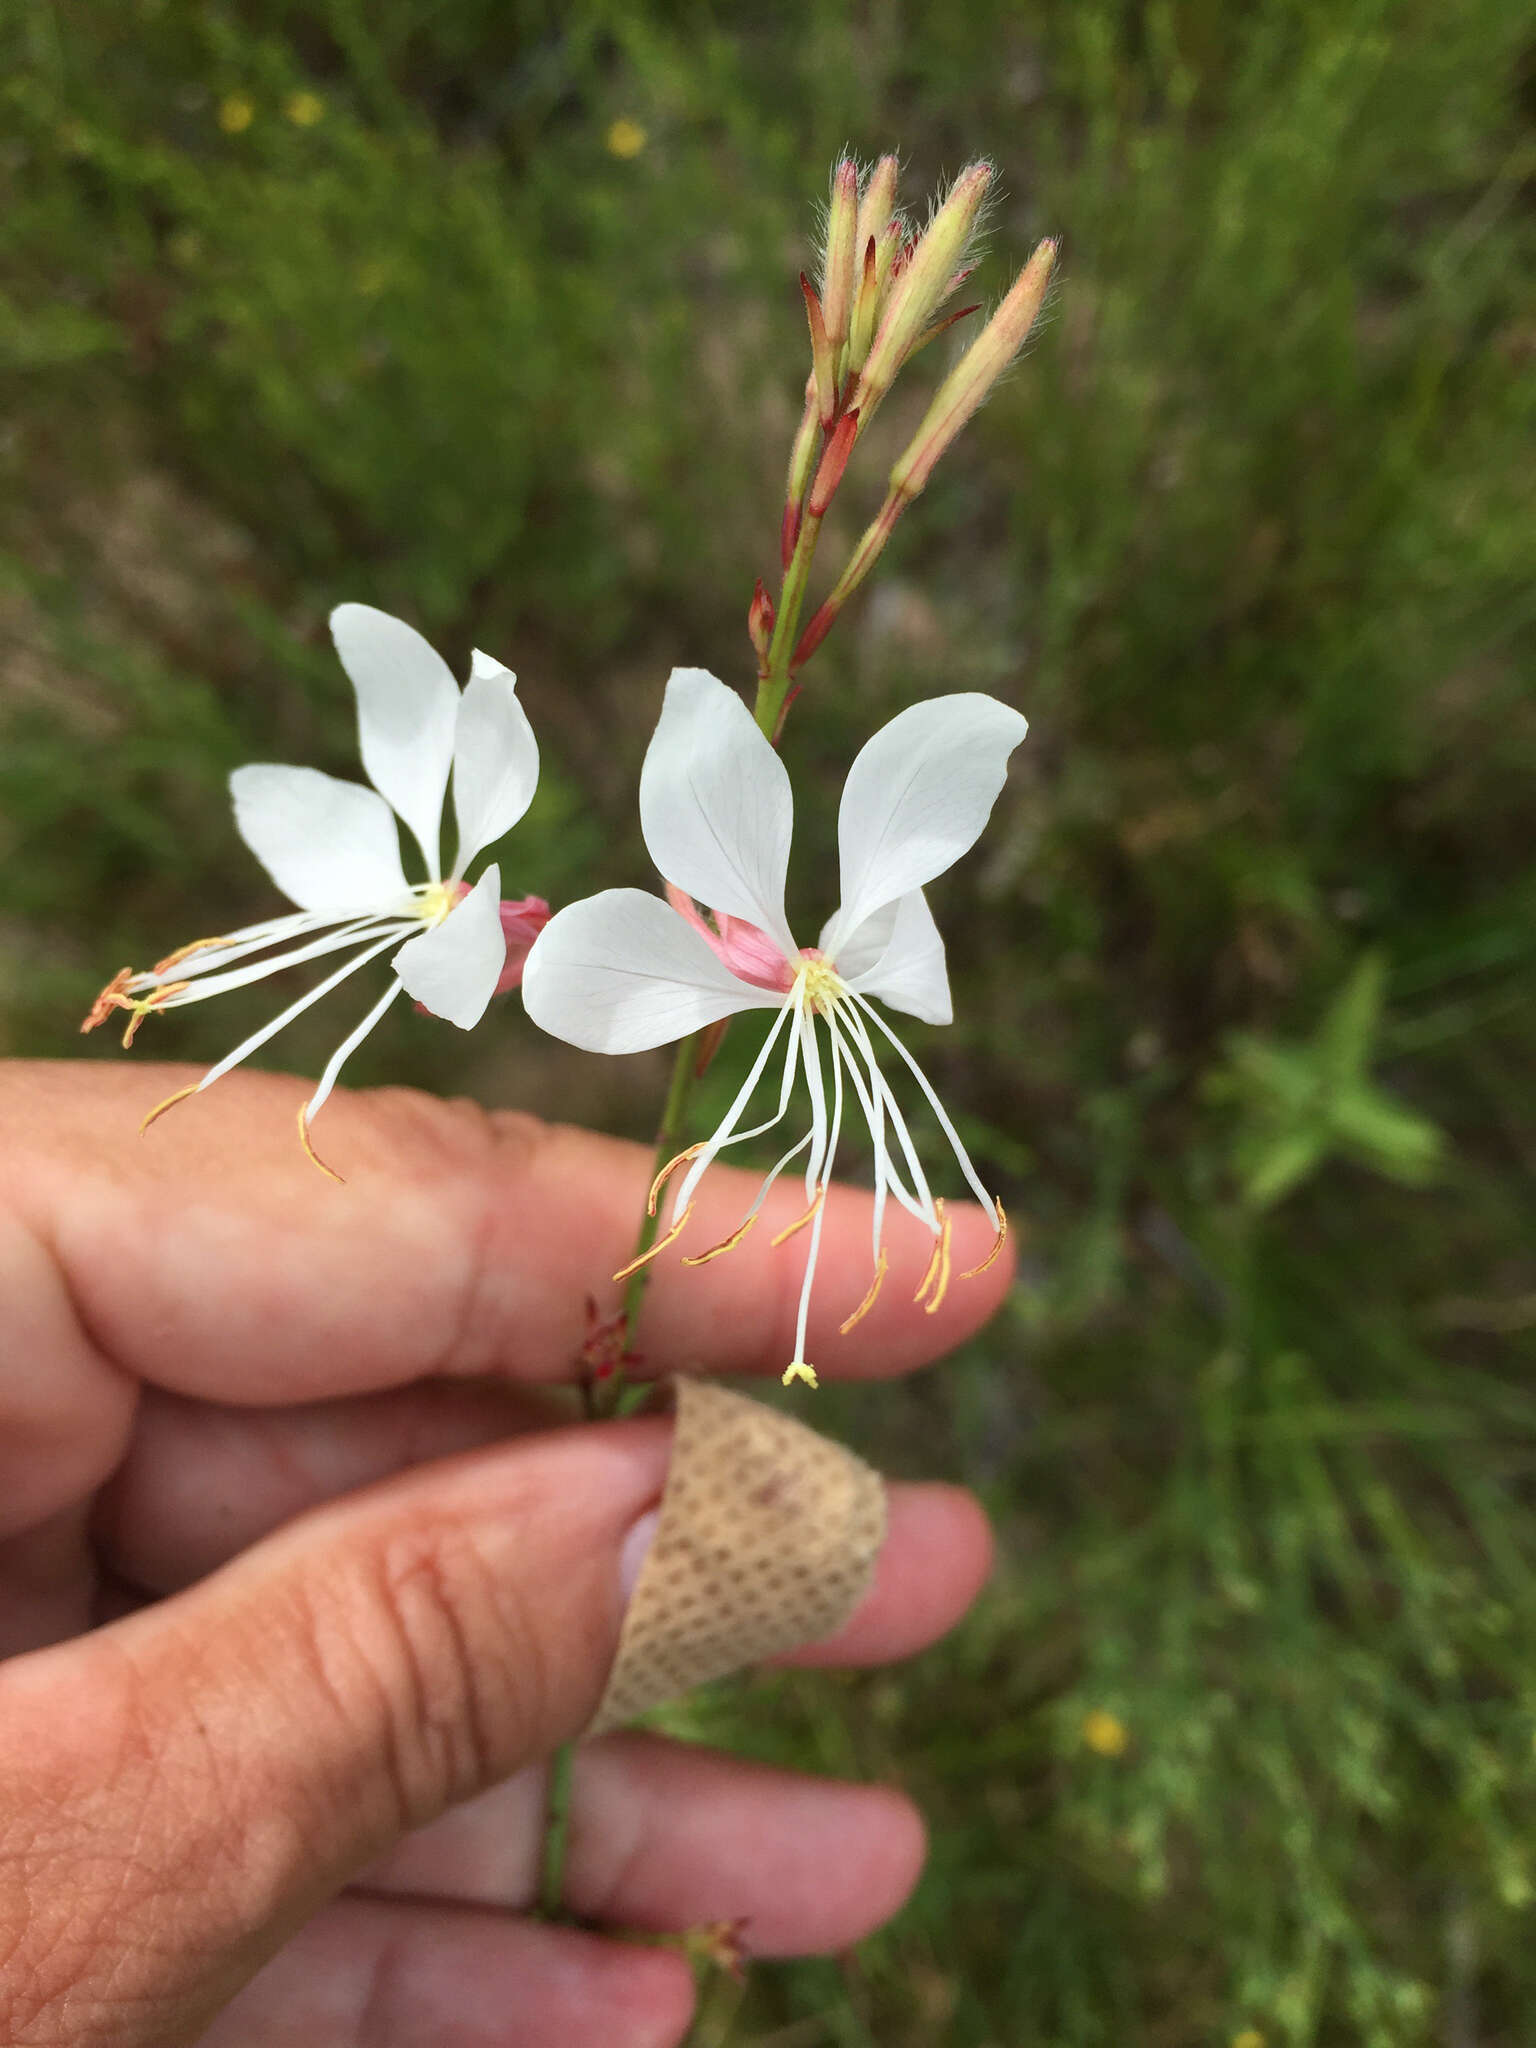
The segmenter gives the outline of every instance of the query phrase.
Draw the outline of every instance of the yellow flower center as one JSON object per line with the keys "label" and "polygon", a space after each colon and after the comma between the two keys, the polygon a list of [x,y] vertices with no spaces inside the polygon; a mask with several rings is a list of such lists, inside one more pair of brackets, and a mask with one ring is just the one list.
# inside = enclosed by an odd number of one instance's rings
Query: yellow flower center
{"label": "yellow flower center", "polygon": [[845,984],[830,962],[817,952],[803,953],[796,972],[797,988],[803,992],[803,1002],[814,1014],[829,1015],[845,991]]}
{"label": "yellow flower center", "polygon": [[440,923],[455,906],[464,892],[460,884],[453,882],[439,882],[422,886],[417,899],[417,913],[425,925],[432,927]]}

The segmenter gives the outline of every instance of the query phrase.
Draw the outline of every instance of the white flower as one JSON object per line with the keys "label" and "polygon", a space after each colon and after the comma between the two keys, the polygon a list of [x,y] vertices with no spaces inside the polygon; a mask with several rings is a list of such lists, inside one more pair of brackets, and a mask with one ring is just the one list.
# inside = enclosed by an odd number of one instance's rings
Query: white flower
{"label": "white flower", "polygon": [[[230,776],[236,824],[243,839],[299,911],[181,948],[146,973],[124,969],[102,993],[82,1029],[89,1030],[116,1009],[128,1010],[127,1044],[146,1015],[227,992],[288,967],[345,951],[343,964],[149,1117],[211,1084],[380,953],[393,952],[393,975],[385,993],[337,1048],[299,1117],[300,1137],[312,1158],[308,1125],[333,1090],[344,1062],[403,990],[436,1014],[466,1029],[478,1022],[498,986],[515,985],[522,956],[548,910],[537,898],[501,906],[499,868],[490,864],[471,888],[462,880],[469,862],[516,824],[528,808],[538,780],[538,748],[509,670],[477,650],[463,694],[446,664],[413,628],[369,606],[348,603],[330,615],[335,645],[356,692],[361,756],[373,788],[300,767],[261,764],[241,767]],[[440,826],[451,770],[458,842],[454,866],[445,878],[440,861]],[[425,861],[426,880],[409,883],[402,866],[397,818],[406,824]]]}
{"label": "white flower", "polygon": [[[669,887],[670,905],[636,888],[609,890],[557,912],[529,952],[522,991],[528,1012],[546,1031],[592,1051],[627,1053],[651,1048],[752,1008],[773,1011],[774,1019],[746,1080],[713,1136],[664,1168],[651,1199],[674,1168],[686,1166],[672,1202],[668,1230],[646,1258],[673,1242],[686,1224],[701,1176],[720,1151],[780,1125],[802,1072],[810,1099],[811,1128],[770,1170],[737,1231],[688,1263],[702,1263],[739,1243],[779,1175],[804,1152],[807,1210],[775,1243],[807,1224],[811,1233],[793,1360],[784,1378],[816,1379],[803,1354],[827,1187],[849,1093],[868,1126],[874,1151],[873,1282],[845,1330],[871,1307],[887,1265],[882,1233],[887,1194],[935,1234],[934,1255],[917,1296],[936,1308],[949,1278],[949,1230],[880,1062],[892,1050],[926,1097],[977,1200],[995,1215],[1000,1249],[1006,1224],[932,1088],[869,998],[939,1025],[953,1017],[943,947],[921,889],[975,843],[1002,786],[1009,754],[1028,729],[1022,715],[983,694],[957,694],[922,703],[899,714],[864,746],[847,776],[839,816],[841,903],[812,949],[798,949],[785,919],[784,894],[792,827],[792,792],[785,767],[739,697],[705,670],[674,669],[641,775],[640,804],[645,843]],[[784,1064],[774,1113],[743,1129],[751,1098],[780,1047]],[[713,910],[712,927],[694,907]]]}

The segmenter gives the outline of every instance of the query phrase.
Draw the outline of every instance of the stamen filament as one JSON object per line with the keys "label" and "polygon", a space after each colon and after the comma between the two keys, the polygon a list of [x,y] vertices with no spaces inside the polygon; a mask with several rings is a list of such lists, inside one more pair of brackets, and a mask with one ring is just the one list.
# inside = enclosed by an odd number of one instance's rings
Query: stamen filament
{"label": "stamen filament", "polygon": [[850,991],[851,999],[880,1029],[916,1079],[951,1147],[964,1176],[980,1204],[985,1208],[995,1209],[994,1199],[981,1181],[952,1122],[935,1091],[915,1059],[885,1021],[866,999],[855,991]]}
{"label": "stamen filament", "polygon": [[1008,1236],[1008,1225],[1006,1215],[1000,1201],[994,1198],[994,1205],[997,1221],[997,1234],[991,1250],[978,1265],[961,1273],[960,1279],[977,1277],[989,1268],[1001,1254]]}
{"label": "stamen filament", "polygon": [[644,1267],[677,1240],[689,1221],[696,1205],[691,1201],[668,1231],[646,1250],[612,1275],[613,1282],[623,1282]]}
{"label": "stamen filament", "polygon": [[888,1255],[882,1244],[874,1277],[866,1294],[857,1308],[840,1326],[840,1334],[847,1335],[872,1309],[880,1292],[888,1267]]}

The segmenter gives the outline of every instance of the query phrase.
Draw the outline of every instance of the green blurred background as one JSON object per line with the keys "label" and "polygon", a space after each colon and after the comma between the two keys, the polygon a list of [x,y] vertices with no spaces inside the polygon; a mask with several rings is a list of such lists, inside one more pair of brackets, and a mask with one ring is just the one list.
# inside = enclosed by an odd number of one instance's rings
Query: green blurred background
{"label": "green blurred background", "polygon": [[[276,907],[228,819],[226,771],[254,757],[356,772],[349,699],[323,620],[342,596],[409,616],[462,668],[474,643],[516,666],[547,764],[535,815],[505,850],[506,887],[565,901],[597,880],[650,882],[633,815],[638,760],[674,660],[750,684],[745,601],[774,561],[782,472],[806,366],[798,289],[834,152],[900,149],[912,198],[980,152],[1004,174],[983,286],[995,295],[1041,233],[1064,237],[1062,282],[1027,361],[953,452],[814,668],[785,740],[801,814],[791,910],[825,913],[836,793],[852,750],[896,707],[944,688],[985,687],[1026,709],[1033,728],[979,852],[936,889],[960,1021],[913,1040],[1022,1227],[1021,1279],[1006,1316],[963,1356],[906,1387],[826,1392],[816,1413],[896,1471],[965,1477],[996,1510],[1004,1564],[971,1622],[910,1670],[720,1687],[673,1724],[768,1755],[905,1781],[932,1816],[933,1862],[909,1912],[850,1962],[767,1967],[707,1986],[698,2043],[1097,2045],[1512,2044],[1536,2035],[1536,1392],[1533,769],[1536,21],[1522,1],[785,0],[777,9],[599,0],[13,1],[0,22],[0,473],[0,1049],[124,1058],[74,1025],[107,974]],[[538,1038],[512,1002],[472,1039],[402,1010],[350,1069],[647,1133],[667,1060],[586,1061]],[[835,567],[932,385],[946,342],[908,375],[846,485],[822,552]],[[274,989],[150,1025],[156,1056],[212,1058],[273,1011]],[[279,1040],[276,1062],[312,1074],[355,1011],[342,997]]]}

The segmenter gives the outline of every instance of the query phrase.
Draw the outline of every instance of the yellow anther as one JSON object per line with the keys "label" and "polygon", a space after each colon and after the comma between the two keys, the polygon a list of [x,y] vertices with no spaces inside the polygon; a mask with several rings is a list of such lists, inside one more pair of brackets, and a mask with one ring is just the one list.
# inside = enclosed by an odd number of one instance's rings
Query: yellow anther
{"label": "yellow anther", "polygon": [[888,1268],[888,1255],[883,1244],[880,1249],[874,1277],[865,1296],[857,1308],[840,1326],[840,1334],[846,1335],[867,1315],[874,1305],[879,1294]]}
{"label": "yellow anther", "polygon": [[1007,1240],[1008,1228],[1006,1216],[1001,1202],[994,1198],[994,1205],[997,1221],[997,1233],[993,1246],[985,1258],[975,1267],[962,1272],[960,1279],[977,1277],[992,1265],[1001,1253]]}
{"label": "yellow anther", "polygon": [[942,1292],[948,1281],[950,1222],[947,1216],[943,1198],[937,1198],[934,1207],[938,1226],[933,1252],[922,1280],[913,1297],[915,1303],[923,1302],[931,1289],[937,1286],[939,1290],[929,1308],[929,1313],[942,1297]]}
{"label": "yellow anther", "polygon": [[147,1113],[140,1123],[139,1132],[141,1136],[161,1116],[172,1107],[196,1093],[200,1084],[193,1084],[177,1091],[160,1102]]}
{"label": "yellow anther", "polygon": [[826,1187],[819,1188],[813,1200],[802,1215],[772,1238],[771,1243],[774,1249],[781,1245],[807,1225],[813,1221],[825,1198]]}
{"label": "yellow anther", "polygon": [[668,1161],[659,1171],[652,1182],[647,1201],[647,1216],[656,1216],[659,1197],[664,1186],[675,1170],[697,1157],[703,1149],[702,1144],[694,1144]]}
{"label": "yellow anther", "polygon": [[734,1249],[742,1241],[757,1219],[755,1211],[732,1233],[719,1243],[700,1254],[684,1258],[682,1264],[692,1267],[702,1265]]}
{"label": "yellow anther", "polygon": [[313,1146],[309,1131],[308,1104],[300,1105],[298,1113],[298,1132],[301,1145],[307,1157],[321,1172],[339,1184],[345,1184],[344,1178],[319,1157]]}
{"label": "yellow anther", "polygon": [[677,1240],[689,1221],[696,1205],[690,1202],[672,1227],[650,1247],[619,1270],[612,1277],[615,1282],[626,1280],[650,1262]]}
{"label": "yellow anther", "polygon": [[782,1384],[787,1387],[797,1381],[803,1380],[813,1390],[820,1386],[815,1369],[804,1361],[798,1359],[791,1362],[782,1375]]}

